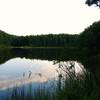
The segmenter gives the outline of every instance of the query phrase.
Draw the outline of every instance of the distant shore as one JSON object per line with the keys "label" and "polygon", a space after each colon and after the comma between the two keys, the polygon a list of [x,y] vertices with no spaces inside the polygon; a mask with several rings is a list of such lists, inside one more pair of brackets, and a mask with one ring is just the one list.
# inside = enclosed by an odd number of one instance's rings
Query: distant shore
{"label": "distant shore", "polygon": [[26,49],[77,49],[77,47],[51,47],[47,46],[49,47],[44,47],[42,46],[38,47],[26,46],[21,46],[19,47],[15,46],[17,47],[11,46],[0,46],[0,49],[3,48],[7,49],[6,48],[10,49],[11,47],[11,49],[13,48],[17,48],[21,49],[19,48]]}

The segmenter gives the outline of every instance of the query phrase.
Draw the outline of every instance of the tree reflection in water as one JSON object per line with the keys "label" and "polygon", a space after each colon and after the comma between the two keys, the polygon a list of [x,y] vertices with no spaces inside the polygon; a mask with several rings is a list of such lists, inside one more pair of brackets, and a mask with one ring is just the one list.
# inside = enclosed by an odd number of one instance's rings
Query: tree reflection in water
{"label": "tree reflection in water", "polygon": [[86,76],[84,76],[88,74],[86,73],[88,73],[82,64],[76,61],[65,61],[67,62],[63,61],[59,61],[61,62],[54,61],[54,65],[55,63],[58,67],[56,70],[58,74],[58,87],[60,91],[62,87],[63,89],[63,87],[65,83],[65,81],[74,80],[84,80]]}

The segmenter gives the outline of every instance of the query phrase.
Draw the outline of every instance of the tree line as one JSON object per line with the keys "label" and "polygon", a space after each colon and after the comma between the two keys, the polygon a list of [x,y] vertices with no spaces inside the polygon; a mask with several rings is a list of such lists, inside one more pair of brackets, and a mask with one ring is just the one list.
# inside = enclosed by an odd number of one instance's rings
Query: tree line
{"label": "tree line", "polygon": [[55,34],[42,35],[30,36],[19,36],[21,37],[17,36],[9,35],[2,31],[0,33],[3,33],[1,34],[0,35],[0,45],[11,46],[18,46],[16,47],[20,46],[24,46],[39,47],[64,47],[75,46],[76,44],[77,38],[78,40],[78,35],[74,35],[62,34],[57,35]]}
{"label": "tree line", "polygon": [[84,31],[79,34],[56,34],[40,35],[22,36],[18,36],[10,35],[3,31],[0,31],[0,46],[10,46],[17,47],[24,46],[39,47],[74,47],[89,48],[96,48],[96,49],[100,48],[100,21],[96,22],[95,22],[84,30]]}

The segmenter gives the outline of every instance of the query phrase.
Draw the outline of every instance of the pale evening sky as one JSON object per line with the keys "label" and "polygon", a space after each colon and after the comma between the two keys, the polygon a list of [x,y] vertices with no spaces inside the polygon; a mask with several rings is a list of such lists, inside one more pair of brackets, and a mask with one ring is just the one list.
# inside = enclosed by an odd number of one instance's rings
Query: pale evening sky
{"label": "pale evening sky", "polygon": [[2,30],[8,33],[18,35],[23,35],[47,34],[52,33],[56,34],[61,33],[65,33],[76,34],[82,32],[84,29],[85,28],[90,25],[95,21],[96,21],[100,20],[100,9],[96,7],[92,6],[93,7],[87,7],[89,6],[85,5],[85,0],[0,0],[0,30]]}

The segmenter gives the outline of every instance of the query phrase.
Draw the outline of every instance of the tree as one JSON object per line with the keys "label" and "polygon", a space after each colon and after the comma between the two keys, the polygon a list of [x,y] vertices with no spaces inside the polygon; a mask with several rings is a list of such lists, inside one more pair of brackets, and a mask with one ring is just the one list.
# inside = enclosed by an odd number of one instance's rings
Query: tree
{"label": "tree", "polygon": [[90,6],[94,4],[99,7],[100,7],[100,0],[86,0],[85,4],[86,3],[89,7]]}
{"label": "tree", "polygon": [[95,49],[98,50],[99,49],[100,51],[100,21],[99,21],[97,22],[96,22],[91,25],[87,28],[80,34],[80,38],[81,46],[84,47],[89,48],[91,50]]}

